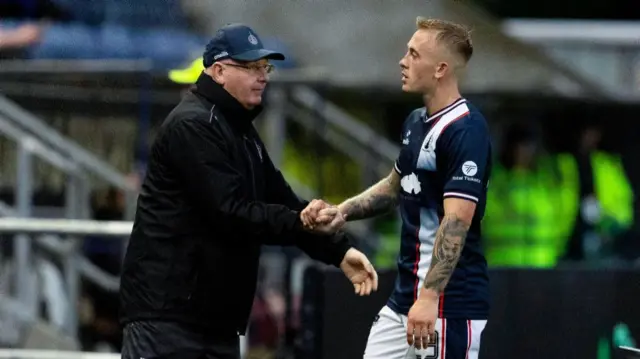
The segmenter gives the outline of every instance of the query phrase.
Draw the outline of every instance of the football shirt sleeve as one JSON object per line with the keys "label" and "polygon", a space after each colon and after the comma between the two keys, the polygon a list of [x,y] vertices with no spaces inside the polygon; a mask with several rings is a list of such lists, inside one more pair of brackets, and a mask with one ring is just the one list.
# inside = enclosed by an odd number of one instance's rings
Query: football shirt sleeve
{"label": "football shirt sleeve", "polygon": [[491,144],[487,127],[482,123],[470,123],[473,119],[467,118],[445,130],[440,139],[442,143],[438,146],[443,146],[441,155],[445,158],[443,171],[444,175],[444,189],[443,194],[444,198],[452,197],[466,199],[477,203],[484,195],[488,179],[486,175],[488,170]]}

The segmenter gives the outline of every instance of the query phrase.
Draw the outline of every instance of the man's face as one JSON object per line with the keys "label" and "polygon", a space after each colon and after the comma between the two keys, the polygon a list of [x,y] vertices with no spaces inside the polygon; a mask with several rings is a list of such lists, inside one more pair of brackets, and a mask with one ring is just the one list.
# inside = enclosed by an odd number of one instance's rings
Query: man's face
{"label": "man's face", "polygon": [[437,32],[432,30],[426,30],[420,29],[415,32],[407,45],[407,52],[399,63],[402,70],[402,90],[406,92],[426,94],[431,92],[435,87],[438,79],[443,76],[447,66],[442,49],[438,44],[436,38]]}
{"label": "man's face", "polygon": [[215,65],[221,67],[217,73],[218,75],[216,80],[235,98],[246,108],[250,109],[261,104],[262,100],[262,96],[268,81],[268,73],[271,66],[265,58],[254,62],[241,62],[230,60],[225,60]]}

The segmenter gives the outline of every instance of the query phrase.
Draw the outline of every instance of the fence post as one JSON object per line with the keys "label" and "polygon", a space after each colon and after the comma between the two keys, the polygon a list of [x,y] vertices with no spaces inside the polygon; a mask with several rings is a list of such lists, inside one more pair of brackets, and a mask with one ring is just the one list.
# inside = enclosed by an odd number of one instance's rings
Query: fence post
{"label": "fence post", "polygon": [[[64,270],[68,293],[69,303],[68,317],[66,323],[66,331],[75,338],[77,336],[78,320],[79,320],[77,308],[78,302],[80,298],[80,287],[79,258],[82,254],[81,252],[83,239],[76,236],[70,236],[66,239],[71,242],[70,251],[64,261]],[[69,174],[67,178],[66,201],[66,217],[70,219],[88,219],[90,198],[88,179],[78,172]]]}
{"label": "fence post", "polygon": [[[18,147],[17,152],[17,167],[15,191],[15,204],[19,217],[30,217],[32,213],[33,185],[33,155],[30,149],[33,145],[31,137],[26,137],[17,143]],[[17,297],[19,301],[27,306],[31,315],[36,316],[37,310],[38,296],[31,292],[29,286],[30,281],[29,279],[32,266],[32,253],[31,242],[28,235],[19,233],[14,238],[14,256],[16,272],[15,276]]]}

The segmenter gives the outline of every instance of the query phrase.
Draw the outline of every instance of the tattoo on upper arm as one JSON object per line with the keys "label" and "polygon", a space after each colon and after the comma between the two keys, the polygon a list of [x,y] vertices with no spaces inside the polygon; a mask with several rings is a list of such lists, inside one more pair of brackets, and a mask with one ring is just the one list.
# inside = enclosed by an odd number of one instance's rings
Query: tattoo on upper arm
{"label": "tattoo on upper arm", "polygon": [[469,224],[462,220],[455,214],[448,214],[443,219],[436,235],[431,264],[426,278],[424,283],[424,287],[440,293],[444,290],[457,264],[463,249],[469,226]]}
{"label": "tattoo on upper arm", "polygon": [[389,211],[397,206],[397,198],[400,185],[397,173],[393,170],[391,174],[380,181],[359,195],[344,202],[341,206],[343,211],[347,216],[347,220],[355,220],[373,217],[385,213]]}

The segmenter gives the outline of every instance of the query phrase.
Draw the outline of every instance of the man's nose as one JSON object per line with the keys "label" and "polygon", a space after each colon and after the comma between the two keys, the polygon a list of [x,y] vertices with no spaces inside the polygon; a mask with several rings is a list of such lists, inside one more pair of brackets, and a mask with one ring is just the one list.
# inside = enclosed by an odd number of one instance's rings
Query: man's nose
{"label": "man's nose", "polygon": [[399,63],[400,67],[404,69],[405,67],[406,69],[405,62],[405,57],[402,57],[399,61]]}

